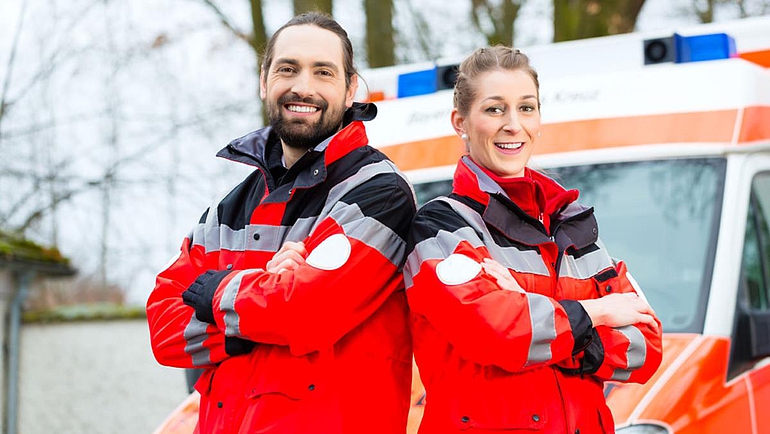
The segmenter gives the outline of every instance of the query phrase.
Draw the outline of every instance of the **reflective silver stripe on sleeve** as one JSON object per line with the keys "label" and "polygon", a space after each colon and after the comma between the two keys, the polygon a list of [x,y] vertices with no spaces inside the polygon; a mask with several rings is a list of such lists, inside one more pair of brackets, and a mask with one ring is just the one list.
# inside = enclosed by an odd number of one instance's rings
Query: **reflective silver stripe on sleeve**
{"label": "reflective silver stripe on sleeve", "polygon": [[455,212],[464,220],[477,232],[481,233],[484,239],[489,240],[485,245],[492,258],[511,269],[518,272],[535,274],[546,276],[550,276],[549,271],[540,255],[535,250],[520,250],[514,247],[502,247],[496,244],[489,230],[483,220],[482,216],[466,205],[450,198],[442,197],[434,200],[440,200],[450,205]]}
{"label": "reflective silver stripe on sleeve", "polygon": [[628,381],[633,371],[629,370],[619,369],[617,369],[613,371],[613,375],[611,376],[611,380],[623,382]]}
{"label": "reflective silver stripe on sleeve", "polygon": [[193,230],[193,236],[192,241],[193,245],[202,245],[207,252],[220,251],[220,245],[219,228],[220,224],[218,216],[218,204],[230,193],[228,192],[218,197],[208,209],[205,222],[197,224]]}
{"label": "reflective silver stripe on sleeve", "polygon": [[203,344],[207,337],[206,329],[208,324],[197,319],[193,313],[189,323],[188,324],[183,333],[186,343],[184,351],[192,357],[193,366],[203,366],[211,364],[210,352]]}
{"label": "reflective silver stripe on sleeve", "polygon": [[[397,175],[406,180],[406,178],[396,167],[393,163],[388,160],[384,160],[379,162],[367,165],[363,167],[357,172],[333,187],[328,194],[324,207],[316,224],[320,224],[322,217],[329,215],[337,203],[349,192],[366,181],[377,175],[387,173],[392,173]],[[407,180],[407,184],[410,185]]]}
{"label": "reflective silver stripe on sleeve", "polygon": [[551,344],[556,337],[555,312],[554,307],[549,298],[539,294],[527,293],[528,304],[531,321],[532,338],[525,367],[546,362],[552,359]]}
{"label": "reflective silver stripe on sleeve", "polygon": [[224,332],[226,336],[243,337],[240,332],[240,316],[235,310],[234,306],[236,298],[240,289],[243,277],[250,274],[264,272],[260,269],[248,270],[238,272],[236,276],[231,280],[224,289],[219,308],[224,314],[225,329]]}
{"label": "reflective silver stripe on sleeve", "polygon": [[643,366],[646,359],[646,341],[641,331],[635,326],[630,325],[613,329],[625,335],[629,342],[629,346],[626,353],[627,369],[616,369],[610,379],[618,381],[626,381],[634,370],[638,369]]}
{"label": "reflective silver stripe on sleeve", "polygon": [[570,277],[578,279],[587,279],[608,268],[613,266],[612,260],[602,245],[598,250],[586,254],[578,258],[572,256],[565,253],[562,260],[559,272],[559,277]]}
{"label": "reflective silver stripe on sleeve", "polygon": [[347,204],[343,202],[337,202],[329,216],[335,220],[342,228],[346,236],[357,240],[380,252],[392,263],[396,266],[400,266],[401,261],[405,253],[406,243],[394,232],[387,226],[378,221],[377,219],[365,216],[357,204]]}
{"label": "reflective silver stripe on sleeve", "polygon": [[[221,250],[240,251],[244,251],[245,247],[245,239],[246,229],[234,230],[225,225],[221,225],[218,227],[219,231],[219,247]],[[211,252],[208,246],[204,246],[207,252]]]}
{"label": "reflective silver stripe on sleeve", "polygon": [[220,250],[220,226],[215,223],[211,223],[207,220],[205,223],[197,224],[193,230],[193,245],[199,245],[203,246],[206,252],[214,252]]}
{"label": "reflective silver stripe on sleeve", "polygon": [[298,219],[288,230],[288,232],[283,235],[277,246],[275,251],[279,250],[281,246],[284,242],[289,241],[297,242],[306,239],[310,234],[318,221],[321,217],[315,216],[314,217],[310,217]]}
{"label": "reflective silver stripe on sleeve", "polygon": [[494,246],[492,249],[488,244],[487,246],[493,258],[509,268],[517,272],[533,274],[545,276],[550,276],[549,272],[541,256],[535,250],[520,250],[514,247],[506,247]]}
{"label": "reflective silver stripe on sleeve", "polygon": [[453,253],[462,241],[466,241],[474,248],[478,248],[484,245],[477,236],[476,232],[470,227],[463,227],[451,233],[440,229],[436,236],[419,242],[407,258],[404,270],[405,287],[408,289],[413,285],[413,278],[419,273],[422,263],[428,260],[438,259],[443,260]]}

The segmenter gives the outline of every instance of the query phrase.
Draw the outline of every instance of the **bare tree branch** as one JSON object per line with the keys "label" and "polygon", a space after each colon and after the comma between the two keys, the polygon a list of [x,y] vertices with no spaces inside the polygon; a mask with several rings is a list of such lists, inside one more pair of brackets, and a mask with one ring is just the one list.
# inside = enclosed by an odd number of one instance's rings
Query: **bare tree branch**
{"label": "bare tree branch", "polygon": [[14,35],[10,53],[6,68],[7,73],[3,85],[2,92],[0,95],[0,143],[1,145],[3,135],[2,132],[2,122],[8,108],[8,93],[10,86],[13,69],[15,61],[15,57],[18,44],[23,26],[25,14],[26,13],[27,1],[23,0],[18,22]]}
{"label": "bare tree branch", "polygon": [[[44,79],[48,77],[59,67],[61,62],[74,58],[78,55],[82,54],[83,50],[65,51],[65,47],[68,48],[70,42],[67,38],[63,38],[63,41],[56,47],[50,51],[51,55],[47,58],[41,60],[40,65],[40,69],[27,79],[27,82],[18,87],[13,98],[10,95],[11,74],[19,36],[21,32],[23,18],[27,3],[25,0],[22,6],[22,10],[19,23],[12,47],[11,57],[9,59],[8,68],[8,74],[5,79],[2,95],[0,95],[0,142],[5,136],[2,129],[2,122],[4,117],[7,116],[11,107],[16,104],[33,88]],[[68,33],[78,26],[88,16],[88,12],[96,6],[104,2],[100,0],[95,0],[80,10],[73,14],[74,18],[65,28],[64,33]]]}
{"label": "bare tree branch", "polygon": [[246,42],[250,45],[256,50],[259,48],[253,45],[253,39],[249,37],[249,35],[238,29],[224,13],[219,7],[210,0],[202,0],[202,2],[210,8],[215,14],[219,18],[220,22],[238,38]]}

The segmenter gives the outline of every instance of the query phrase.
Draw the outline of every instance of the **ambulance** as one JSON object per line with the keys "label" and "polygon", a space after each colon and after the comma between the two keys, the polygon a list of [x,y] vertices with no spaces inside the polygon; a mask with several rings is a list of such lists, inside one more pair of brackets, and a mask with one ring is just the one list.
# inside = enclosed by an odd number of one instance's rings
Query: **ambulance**
{"label": "ambulance", "polygon": [[[580,189],[580,202],[595,207],[601,238],[611,253],[626,262],[663,324],[663,362],[647,384],[606,383],[605,392],[619,434],[770,433],[770,291],[770,16],[682,29],[669,33],[620,35],[523,49],[540,74],[543,128],[530,165],[550,175],[566,187]],[[380,113],[367,127],[370,144],[384,151],[412,180],[419,203],[450,191],[454,168],[465,147],[450,125],[453,74],[460,59],[379,69],[366,72],[359,100],[375,101]],[[197,419],[198,395],[194,393],[156,430],[157,434],[192,433]],[[408,434],[416,434],[425,404],[424,391],[415,367]]]}

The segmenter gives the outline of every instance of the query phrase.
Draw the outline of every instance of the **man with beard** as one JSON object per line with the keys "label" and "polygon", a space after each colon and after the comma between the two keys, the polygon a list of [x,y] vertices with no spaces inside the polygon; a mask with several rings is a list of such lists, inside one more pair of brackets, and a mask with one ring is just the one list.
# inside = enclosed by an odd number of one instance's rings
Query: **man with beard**
{"label": "man with beard", "polygon": [[351,43],[340,25],[325,15],[310,13],[295,17],[278,30],[268,43],[261,73],[261,96],[268,109],[270,125],[231,142],[217,155],[256,167],[254,172],[202,215],[199,223],[184,241],[179,255],[158,276],[147,306],[153,352],[160,363],[181,368],[206,368],[195,386],[201,395],[198,429],[199,433],[404,433],[409,405],[412,360],[404,286],[399,270],[404,260],[406,235],[415,210],[414,194],[405,178],[383,154],[368,146],[363,122],[376,116],[376,107],[352,102],[358,85]]}

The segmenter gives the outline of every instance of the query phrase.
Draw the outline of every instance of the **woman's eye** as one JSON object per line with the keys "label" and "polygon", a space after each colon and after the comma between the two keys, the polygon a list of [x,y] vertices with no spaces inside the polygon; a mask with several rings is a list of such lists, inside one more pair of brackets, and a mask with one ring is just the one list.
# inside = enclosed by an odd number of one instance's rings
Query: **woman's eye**
{"label": "woman's eye", "polygon": [[490,113],[496,114],[500,114],[504,112],[504,110],[500,107],[491,107],[486,110],[486,111]]}
{"label": "woman's eye", "polygon": [[533,112],[535,111],[535,107],[530,105],[526,105],[519,108],[524,112]]}

